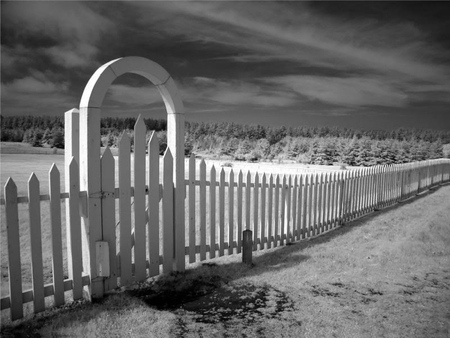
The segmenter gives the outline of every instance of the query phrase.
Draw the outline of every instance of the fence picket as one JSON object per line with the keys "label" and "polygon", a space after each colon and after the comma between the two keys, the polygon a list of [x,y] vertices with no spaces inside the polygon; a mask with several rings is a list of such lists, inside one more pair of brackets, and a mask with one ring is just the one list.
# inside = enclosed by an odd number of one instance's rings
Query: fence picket
{"label": "fence picket", "polygon": [[120,211],[119,215],[120,227],[120,284],[123,288],[131,283],[132,273],[131,240],[131,198],[130,189],[131,185],[130,158],[130,140],[127,133],[123,132],[119,145],[119,201]]}
{"label": "fence picket", "polygon": [[134,126],[134,196],[133,200],[134,204],[134,251],[135,273],[135,281],[143,281],[146,277],[146,218],[145,212],[146,178],[145,180],[146,168],[145,160],[146,158],[146,125],[141,115],[139,115]]}
{"label": "fence picket", "polygon": [[279,215],[280,222],[280,246],[284,245],[285,236],[286,230],[286,217],[287,217],[286,213],[287,209],[286,202],[286,175],[283,175],[282,183],[281,188],[281,195],[280,216]]}
{"label": "fence picket", "polygon": [[200,221],[200,261],[206,260],[206,165],[203,159],[200,163]]}
{"label": "fence picket", "polygon": [[174,229],[173,196],[174,192],[173,177],[173,158],[170,149],[167,147],[163,159],[163,185],[164,189],[163,198],[163,212],[162,216],[163,224],[163,272],[166,273],[173,271],[174,245]]}
{"label": "fence picket", "polygon": [[273,221],[272,223],[273,217],[273,186],[274,182],[273,178],[273,174],[270,174],[269,178],[268,199],[268,206],[267,211],[268,209],[268,214],[267,221],[268,219],[267,240],[267,248],[270,249],[272,245],[272,227]]}
{"label": "fence picket", "polygon": [[148,143],[148,165],[149,169],[148,176],[148,242],[149,264],[149,276],[152,277],[158,275],[160,270],[159,264],[160,250],[160,243],[159,218],[160,220],[159,203],[160,192],[159,183],[159,144],[157,136],[155,132],[153,132]]}
{"label": "fence picket", "polygon": [[8,272],[10,297],[10,310],[11,320],[19,319],[23,317],[22,294],[22,279],[21,270],[20,245],[19,222],[17,200],[17,187],[12,178],[9,177],[4,187],[5,205],[5,213],[8,250]]}
{"label": "fence picket", "polygon": [[308,196],[307,213],[307,223],[306,232],[307,238],[311,237],[312,233],[313,223],[313,184],[314,186],[313,178],[313,174],[309,174]]}
{"label": "fence picket", "polygon": [[326,229],[327,231],[331,229],[331,204],[332,184],[332,173],[327,173],[325,174],[326,188],[326,202],[325,211],[326,209],[325,223]]}
{"label": "fence picket", "polygon": [[331,229],[335,228],[336,224],[336,209],[338,201],[336,197],[337,195],[337,184],[338,174],[339,173],[335,172],[331,175],[331,190],[330,194],[331,196],[330,207],[330,229]]}
{"label": "fence picket", "polygon": [[317,210],[318,206],[318,188],[319,182],[318,184],[319,177],[317,173],[313,175],[313,189],[312,210],[312,228],[313,236],[315,236],[319,234],[318,229],[317,218],[318,214]]}
{"label": "fence picket", "polygon": [[299,175],[298,180],[298,187],[297,192],[298,196],[297,201],[297,213],[296,234],[296,239],[297,241],[301,240],[302,236],[302,232],[303,212],[303,207],[302,209],[303,203],[303,175]]}
{"label": "fence picket", "polygon": [[257,250],[258,229],[258,203],[259,187],[258,189],[259,183],[259,176],[257,171],[255,174],[254,182],[253,197],[253,251]]}
{"label": "fence picket", "polygon": [[234,173],[232,169],[231,168],[229,175],[228,199],[228,212],[229,210],[228,218],[229,222],[228,223],[228,253],[229,255],[233,254],[234,240],[234,234],[233,236],[234,230]]}
{"label": "fence picket", "polygon": [[213,165],[210,171],[210,253],[209,257],[210,259],[215,257],[216,245],[216,188],[216,171],[214,165]]}
{"label": "fence picket", "polygon": [[272,246],[277,247],[278,245],[278,234],[279,228],[278,230],[279,224],[279,206],[280,198],[279,194],[280,180],[279,174],[276,175],[275,183],[275,187],[274,212],[274,245]]}
{"label": "fence picket", "polygon": [[286,184],[287,184],[285,188],[286,192],[286,199],[285,210],[286,208],[285,217],[285,229],[286,227],[285,235],[286,243],[290,243],[290,237],[291,231],[290,233],[291,221],[290,223],[291,217],[291,186],[292,182],[291,180],[291,176],[290,174],[286,180]]}
{"label": "fence picket", "polygon": [[238,176],[237,198],[237,205],[238,209],[237,220],[238,227],[236,237],[237,235],[237,253],[241,253],[242,239],[243,206],[243,174],[241,170],[240,169]]}
{"label": "fence picket", "polygon": [[103,235],[103,240],[109,243],[109,250],[110,276],[105,281],[105,291],[112,290],[117,287],[117,276],[116,253],[116,223],[115,212],[110,212],[115,209],[115,160],[108,146],[102,155],[100,164],[101,170],[101,188],[104,195],[102,201],[102,213]]}
{"label": "fence picket", "polygon": [[260,249],[263,250],[265,246],[266,240],[267,242],[266,235],[266,174],[263,174],[262,178],[261,187],[261,227],[260,234],[261,238],[260,245]]}
{"label": "fence picket", "polygon": [[33,296],[34,312],[37,313],[45,310],[43,273],[42,248],[41,225],[40,202],[40,195],[39,182],[35,174],[32,173],[28,181],[29,214],[29,229],[31,253],[32,286],[33,290]]}
{"label": "fence picket", "polygon": [[246,230],[250,230],[250,203],[251,197],[250,199],[251,185],[251,178],[250,171],[247,172],[245,191],[245,213],[246,219],[245,228]]}
{"label": "fence picket", "polygon": [[72,270],[70,274],[72,276],[73,286],[73,299],[76,300],[81,299],[83,290],[82,277],[83,264],[82,257],[81,221],[79,211],[80,202],[79,197],[80,188],[79,179],[79,171],[78,164],[73,156],[69,166],[69,209],[70,223],[67,230],[70,234],[70,249],[68,246],[67,250],[71,252],[72,262]]}
{"label": "fence picket", "polygon": [[196,212],[195,207],[195,188],[196,190],[195,183],[195,155],[191,154],[189,161],[189,263],[194,263],[195,261],[196,249],[195,251],[196,237],[196,227],[195,220],[196,222],[195,215]]}
{"label": "fence picket", "polygon": [[60,172],[54,163],[49,172],[49,186],[50,208],[51,239],[52,253],[52,268],[53,280],[54,298],[55,306],[59,306],[63,305],[65,301],[64,296],[64,284],[63,261],[62,242],[61,219],[60,177]]}
{"label": "fence picket", "polygon": [[324,184],[324,180],[323,173],[319,173],[321,174],[318,177],[318,181],[317,186],[318,184],[317,190],[318,188],[317,209],[318,209],[317,216],[317,224],[318,234],[320,234],[324,232],[323,218],[323,202]]}
{"label": "fence picket", "polygon": [[292,225],[291,229],[292,229],[290,240],[291,242],[296,240],[297,237],[298,239],[297,224],[298,220],[297,213],[297,208],[298,188],[298,175],[294,176],[291,198],[292,202]]}
{"label": "fence picket", "polygon": [[219,181],[220,179],[219,188],[219,257],[223,256],[224,254],[224,248],[225,220],[225,173],[223,167],[220,172]]}
{"label": "fence picket", "polygon": [[307,238],[307,232],[308,226],[307,222],[308,200],[308,193],[309,185],[308,174],[303,174],[302,177],[304,177],[304,182],[302,190],[303,195],[302,200],[302,224],[301,235],[301,239],[303,239]]}

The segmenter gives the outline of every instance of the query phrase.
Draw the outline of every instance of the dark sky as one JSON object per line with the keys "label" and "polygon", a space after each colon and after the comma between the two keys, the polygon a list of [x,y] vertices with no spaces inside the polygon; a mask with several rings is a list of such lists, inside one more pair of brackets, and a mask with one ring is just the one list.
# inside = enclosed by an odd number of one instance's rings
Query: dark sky
{"label": "dark sky", "polygon": [[[59,114],[78,106],[85,85],[97,68],[108,61],[123,56],[142,56],[157,62],[173,76],[183,97],[188,121],[223,121],[281,126],[322,125],[369,129],[390,129],[402,126],[450,130],[450,2],[271,2],[187,2],[126,1],[76,2],[61,1],[9,2],[1,1],[1,106],[3,115],[24,114]],[[109,89],[103,105],[103,116],[137,116],[140,112],[144,117],[165,118],[164,106],[157,90],[146,80],[136,75],[126,75],[117,79]]]}

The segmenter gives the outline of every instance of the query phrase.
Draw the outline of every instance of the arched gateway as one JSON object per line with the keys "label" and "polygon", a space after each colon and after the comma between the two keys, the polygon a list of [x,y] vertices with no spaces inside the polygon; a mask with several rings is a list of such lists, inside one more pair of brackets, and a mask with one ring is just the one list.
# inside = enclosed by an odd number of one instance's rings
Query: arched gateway
{"label": "arched gateway", "polygon": [[185,236],[184,221],[184,112],[183,104],[175,83],[169,74],[158,64],[143,57],[124,57],[109,62],[100,67],[92,76],[88,82],[83,92],[79,108],[80,124],[80,187],[88,193],[86,216],[84,220],[85,236],[84,240],[89,246],[83,265],[90,271],[86,271],[91,277],[90,291],[93,298],[101,297],[104,291],[104,278],[99,278],[96,266],[96,243],[103,241],[102,208],[102,198],[104,194],[101,188],[100,147],[100,123],[102,102],[109,87],[116,78],[126,73],[133,73],[141,75],[151,81],[158,89],[164,101],[167,112],[167,130],[168,146],[174,158],[174,214],[175,262],[177,271],[184,270],[184,242]]}

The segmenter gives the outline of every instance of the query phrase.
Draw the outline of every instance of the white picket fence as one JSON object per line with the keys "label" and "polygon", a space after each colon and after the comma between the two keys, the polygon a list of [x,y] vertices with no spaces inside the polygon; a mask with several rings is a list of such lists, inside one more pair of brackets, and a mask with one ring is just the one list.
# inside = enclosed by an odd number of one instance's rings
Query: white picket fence
{"label": "white picket fence", "polygon": [[[129,285],[147,278],[172,271],[177,260],[190,263],[241,252],[242,230],[251,229],[253,234],[253,250],[262,250],[319,235],[361,216],[405,200],[436,186],[450,181],[450,160],[442,159],[397,165],[355,169],[336,172],[284,175],[230,171],[226,173],[222,167],[219,173],[214,166],[207,172],[204,160],[198,161],[192,155],[189,160],[188,175],[186,180],[185,239],[174,238],[174,198],[173,159],[169,148],[162,158],[162,176],[160,172],[159,145],[155,134],[145,145],[145,127],[141,118],[136,125],[134,138],[134,167],[131,171],[130,139],[125,132],[120,142],[118,164],[118,186],[116,187],[115,160],[108,148],[101,156],[101,191],[98,197],[102,205],[103,241],[97,242],[96,255],[98,278],[102,278],[105,291]],[[17,196],[17,188],[12,178],[7,181],[1,203],[4,207],[7,233],[9,296],[1,298],[1,310],[10,309],[11,320],[24,317],[23,305],[32,301],[34,313],[43,311],[49,303],[59,306],[65,303],[65,292],[72,290],[73,300],[83,298],[83,288],[91,283],[91,276],[83,272],[84,257],[90,246],[84,242],[83,216],[86,211],[87,192],[80,190],[80,175],[77,161],[72,157],[66,175],[70,188],[68,192],[61,192],[59,170],[54,164],[49,171],[49,194],[41,194],[38,178],[33,174],[30,179],[28,196]],[[44,286],[41,229],[41,201],[49,201],[52,257],[52,283]],[[66,201],[67,264],[69,279],[64,279],[63,260],[61,199]],[[30,236],[31,272],[22,271],[20,253],[23,236]],[[20,218],[29,216],[29,234],[19,233]],[[32,273],[32,289],[22,290],[23,273]],[[29,215],[20,215],[17,205],[27,203]],[[176,257],[175,246],[184,245],[184,257]],[[46,297],[53,297],[53,303],[46,301]]]}

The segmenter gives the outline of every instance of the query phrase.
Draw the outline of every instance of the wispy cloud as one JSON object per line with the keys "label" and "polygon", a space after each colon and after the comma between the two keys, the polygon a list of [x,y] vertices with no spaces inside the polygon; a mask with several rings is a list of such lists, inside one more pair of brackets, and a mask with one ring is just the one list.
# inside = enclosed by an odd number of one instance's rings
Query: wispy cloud
{"label": "wispy cloud", "polygon": [[343,78],[304,76],[287,76],[266,79],[269,82],[278,84],[288,89],[292,90],[313,100],[318,100],[335,105],[350,106],[363,106],[372,105],[394,107],[401,107],[407,105],[407,96],[393,85],[371,78]]}
{"label": "wispy cloud", "polygon": [[430,59],[442,53],[439,47],[428,44],[426,35],[409,22],[393,23],[379,23],[374,20],[364,19],[356,19],[349,21],[344,21],[322,14],[310,9],[307,4],[302,5],[296,4],[296,11],[291,11],[287,4],[267,3],[256,7],[251,3],[239,3],[233,6],[222,3],[178,3],[160,3],[156,5],[189,16],[193,24],[187,25],[183,31],[191,39],[195,38],[209,42],[227,44],[246,49],[249,54],[234,57],[235,61],[250,62],[257,58],[268,58],[289,59],[326,67],[371,71],[388,76],[412,78],[441,82],[447,81],[449,73],[448,67],[430,62]]}
{"label": "wispy cloud", "polygon": [[151,85],[138,87],[134,87],[126,85],[118,84],[112,84],[108,90],[105,100],[115,102],[120,102],[120,103],[132,106],[143,106],[152,104],[157,103],[164,103],[160,94],[157,90],[155,86]]}
{"label": "wispy cloud", "polygon": [[181,88],[183,99],[187,101],[207,101],[221,104],[238,106],[247,105],[274,107],[284,107],[293,105],[296,101],[296,95],[283,91],[276,91],[254,83],[246,81],[234,80],[227,81],[202,77],[196,77],[182,83]]}
{"label": "wispy cloud", "polygon": [[[23,6],[22,2],[10,2],[2,3],[2,11],[6,14],[2,16],[5,27],[14,28],[18,37],[23,36],[32,36],[34,39],[28,39],[28,49],[38,50],[51,58],[54,63],[67,67],[85,67],[92,64],[94,57],[98,52],[96,44],[101,37],[109,30],[113,29],[114,25],[105,17],[91,9],[87,3],[80,2],[32,1]],[[20,46],[8,49],[9,54],[20,54]]]}

